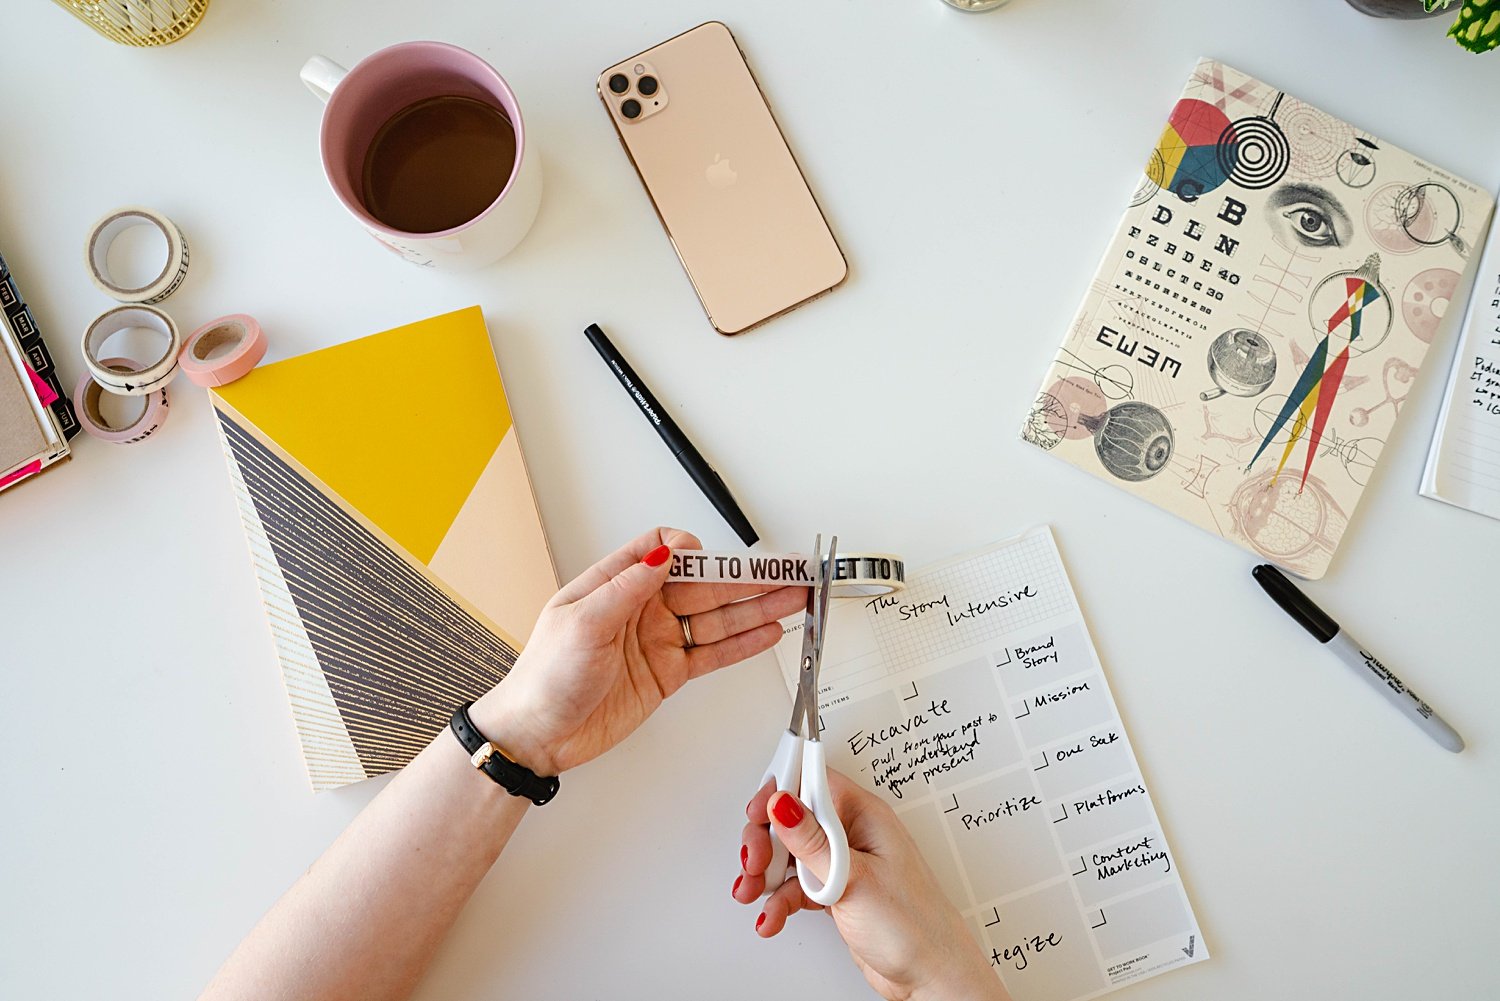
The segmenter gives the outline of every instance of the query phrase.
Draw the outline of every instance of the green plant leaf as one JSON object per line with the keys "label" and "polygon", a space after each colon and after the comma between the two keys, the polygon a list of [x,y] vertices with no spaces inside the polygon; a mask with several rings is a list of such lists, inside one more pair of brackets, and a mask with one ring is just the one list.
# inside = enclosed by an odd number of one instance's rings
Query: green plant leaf
{"label": "green plant leaf", "polygon": [[1450,6],[1453,0],[1422,0],[1425,13],[1431,13],[1438,9],[1445,9]]}
{"label": "green plant leaf", "polygon": [[1488,51],[1500,46],[1500,0],[1465,0],[1458,16],[1447,34],[1456,40],[1457,44],[1469,51],[1477,53]]}

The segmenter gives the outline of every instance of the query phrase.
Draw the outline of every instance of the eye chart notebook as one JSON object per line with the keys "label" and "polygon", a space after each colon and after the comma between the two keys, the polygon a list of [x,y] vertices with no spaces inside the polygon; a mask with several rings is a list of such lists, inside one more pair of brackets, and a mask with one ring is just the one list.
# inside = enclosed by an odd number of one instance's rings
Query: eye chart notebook
{"label": "eye chart notebook", "polygon": [[1024,440],[1306,578],[1323,576],[1384,447],[1491,214],[1493,199],[1479,188],[1261,81],[1214,61],[1199,61],[1147,161],[1144,176],[1021,429]]}
{"label": "eye chart notebook", "polygon": [[[889,801],[910,830],[950,899],[965,913],[1014,1001],[1077,1001],[1208,957],[1192,909],[1049,529],[1041,527],[987,549],[920,571],[895,595],[832,602],[820,687],[820,721],[829,764]],[[796,615],[776,650],[789,689],[795,689],[803,619]]]}

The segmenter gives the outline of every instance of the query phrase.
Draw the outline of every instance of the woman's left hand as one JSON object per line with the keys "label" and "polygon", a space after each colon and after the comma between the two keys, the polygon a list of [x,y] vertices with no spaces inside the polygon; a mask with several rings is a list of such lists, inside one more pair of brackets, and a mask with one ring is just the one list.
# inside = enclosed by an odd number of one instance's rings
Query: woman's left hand
{"label": "woman's left hand", "polygon": [[[769,649],[783,634],[778,620],[806,606],[805,587],[766,589],[752,585],[666,583],[672,550],[701,548],[698,538],[680,530],[661,528],[640,536],[563,587],[546,605],[525,649],[505,680],[480,699],[470,711],[476,725],[511,757],[540,775],[554,775],[599,756],[634,731],[662,702],[686,682]],[[694,645],[689,646],[679,616],[687,618]]]}

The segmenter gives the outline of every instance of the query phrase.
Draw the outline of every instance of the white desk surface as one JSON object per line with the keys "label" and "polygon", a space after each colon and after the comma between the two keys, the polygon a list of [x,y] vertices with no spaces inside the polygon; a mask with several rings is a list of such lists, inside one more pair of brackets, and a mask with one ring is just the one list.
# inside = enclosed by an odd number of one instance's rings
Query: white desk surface
{"label": "white desk surface", "polygon": [[[258,315],[276,360],[476,302],[486,310],[560,573],[566,578],[648,525],[683,525],[722,549],[735,540],[608,378],[579,331],[599,320],[725,475],[770,548],[800,546],[816,529],[923,564],[1051,521],[1215,957],[1122,992],[1139,1000],[1475,998],[1494,990],[1500,909],[1497,581],[1500,524],[1417,496],[1417,484],[1457,330],[1435,345],[1329,577],[1308,590],[1422,691],[1471,743],[1460,757],[1441,751],[1355,681],[1258,592],[1245,553],[1019,442],[1017,428],[1175,96],[1200,53],[1224,59],[1489,187],[1500,181],[1500,57],[1459,52],[1437,24],[1373,21],[1336,0],[1020,0],[999,13],[970,17],[929,0],[776,0],[711,8],[684,0],[523,4],[216,0],[194,36],[158,52],[113,46],[43,0],[8,4],[0,66],[0,241],[69,384],[82,372],[76,337],[109,302],[87,282],[80,248],[93,219],[117,204],[146,203],[176,219],[192,241],[192,273],[168,307],[185,330],[227,311]],[[143,446],[115,447],[80,436],[72,463],[0,498],[4,687],[0,725],[0,997],[158,999],[194,995],[256,919],[381,787],[380,779],[317,797],[309,791],[205,394],[179,379],[167,426]],[[469,907],[418,994],[421,998],[764,998],[770,989],[846,998],[866,991],[828,921],[814,915],[769,943],[752,935],[753,911],[730,902],[743,804],[772,749],[788,700],[768,655],[687,688],[623,747],[569,777],[556,804],[530,816]],[[834,294],[737,340],[712,333],[593,92],[598,69],[714,15],[734,27],[850,257],[851,280]],[[536,228],[509,260],[474,276],[437,275],[405,265],[359,232],[328,191],[316,152],[320,106],[296,78],[305,57],[320,52],[348,65],[383,45],[419,37],[454,41],[486,57],[512,82],[545,158],[546,192]]]}

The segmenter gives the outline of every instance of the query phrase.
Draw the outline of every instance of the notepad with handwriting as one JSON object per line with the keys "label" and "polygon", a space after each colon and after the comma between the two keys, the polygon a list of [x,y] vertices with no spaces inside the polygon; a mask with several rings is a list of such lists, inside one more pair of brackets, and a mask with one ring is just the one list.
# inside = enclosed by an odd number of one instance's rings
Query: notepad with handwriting
{"label": "notepad with handwriting", "polygon": [[1500,518],[1500,226],[1492,225],[1434,434],[1421,485],[1421,494],[1495,518]]}
{"label": "notepad with handwriting", "polygon": [[[919,571],[904,591],[878,598],[833,601],[820,682],[820,722],[829,763],[890,803],[915,838],[949,898],[960,908],[1015,1001],[1079,1001],[1209,956],[1181,881],[1177,857],[1168,843],[1049,529],[1042,526],[999,545]],[[795,689],[802,635],[801,616],[796,616],[776,650],[789,689]]]}

